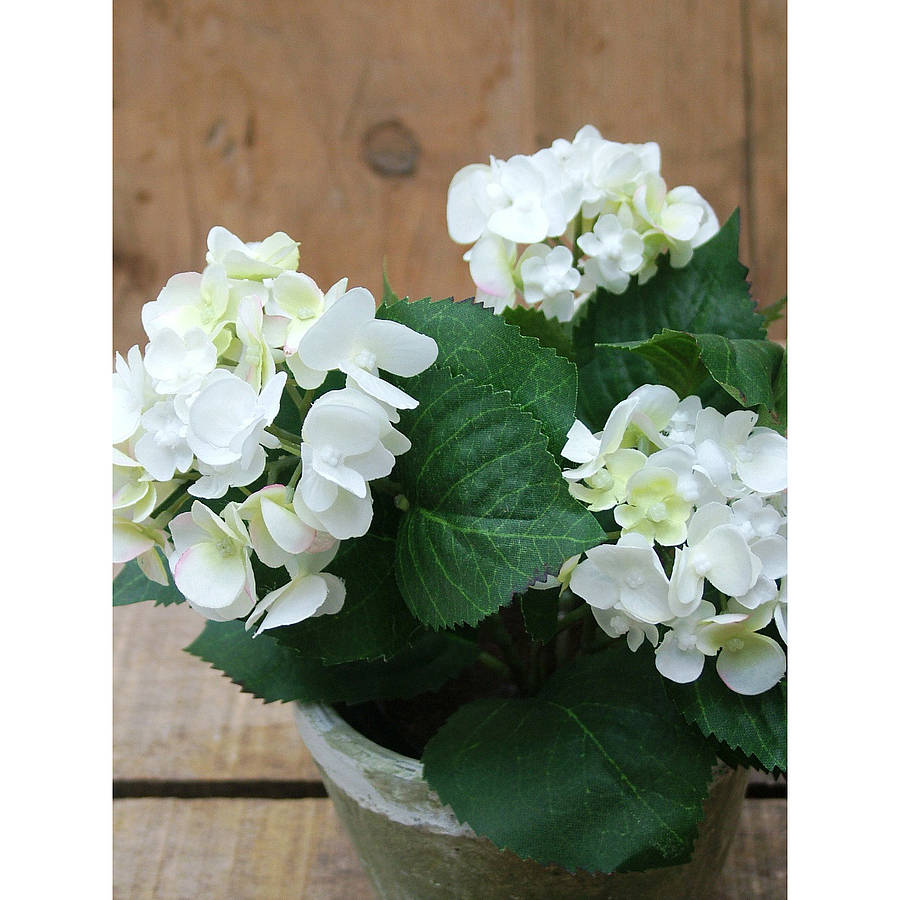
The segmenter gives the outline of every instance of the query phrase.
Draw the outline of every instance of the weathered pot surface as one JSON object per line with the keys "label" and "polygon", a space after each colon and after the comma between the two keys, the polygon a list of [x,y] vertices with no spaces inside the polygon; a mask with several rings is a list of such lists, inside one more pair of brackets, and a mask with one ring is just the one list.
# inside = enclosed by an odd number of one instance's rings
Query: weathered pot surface
{"label": "weathered pot surface", "polygon": [[643,872],[606,874],[570,873],[558,867],[541,865],[499,849],[486,838],[477,836],[467,824],[461,824],[424,781],[420,762],[377,745],[359,733],[326,704],[295,704],[295,718],[301,735],[322,774],[324,785],[378,895],[391,900],[500,900],[547,900],[551,898],[633,898],[642,900],[716,897],[720,873],[738,822],[748,771],[722,766],[712,783],[693,858],[688,864]]}

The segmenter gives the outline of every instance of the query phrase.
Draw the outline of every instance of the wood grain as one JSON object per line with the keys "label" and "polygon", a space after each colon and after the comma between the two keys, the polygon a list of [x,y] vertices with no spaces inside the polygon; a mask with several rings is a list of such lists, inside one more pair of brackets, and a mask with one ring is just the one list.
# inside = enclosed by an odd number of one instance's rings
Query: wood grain
{"label": "wood grain", "polygon": [[[368,900],[375,897],[329,800],[203,800],[139,799],[114,802],[114,897],[132,900],[171,900],[194,897],[240,900],[301,897],[305,900]],[[723,871],[720,900],[777,900],[786,896],[786,804],[779,800],[757,800],[744,802],[739,828]]]}
{"label": "wood grain", "polygon": [[[787,13],[785,0],[745,0],[745,36],[747,59],[747,132],[751,199],[749,226],[752,246],[751,291],[762,305],[767,305],[787,294]],[[787,338],[787,322],[783,319],[773,324],[769,335],[774,339]]]}
{"label": "wood grain", "polygon": [[113,775],[119,779],[282,779],[319,780],[319,773],[296,732],[289,704],[263,704],[202,661],[182,651],[203,629],[204,619],[184,606],[159,608],[143,603],[114,609],[114,718]]}

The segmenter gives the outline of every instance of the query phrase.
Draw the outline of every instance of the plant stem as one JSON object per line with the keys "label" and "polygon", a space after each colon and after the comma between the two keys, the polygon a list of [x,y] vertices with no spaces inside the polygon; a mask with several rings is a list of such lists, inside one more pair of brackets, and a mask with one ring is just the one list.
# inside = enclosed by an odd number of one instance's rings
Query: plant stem
{"label": "plant stem", "polygon": [[507,679],[513,679],[513,674],[508,665],[501,659],[487,651],[481,651],[478,657],[478,661],[488,668],[500,674]]}
{"label": "plant stem", "polygon": [[188,487],[194,482],[199,475],[185,478],[179,486],[154,509],[152,516],[154,518],[158,516],[175,505],[177,510],[187,493]]}
{"label": "plant stem", "polygon": [[586,602],[577,607],[560,618],[556,629],[553,635],[551,636],[551,640],[575,623],[576,623],[586,616],[590,611],[590,607]]}
{"label": "plant stem", "polygon": [[295,456],[300,456],[300,444],[297,443],[298,437],[290,432],[275,425],[270,425],[267,430],[272,434],[279,439],[283,448]]}
{"label": "plant stem", "polygon": [[289,503],[292,501],[295,489],[302,472],[302,462],[298,462],[286,487],[286,499]]}
{"label": "plant stem", "polygon": [[301,421],[304,419],[313,401],[315,391],[312,389],[306,391],[304,395],[301,395],[295,383],[289,380],[286,384],[285,391],[293,402],[299,412]]}

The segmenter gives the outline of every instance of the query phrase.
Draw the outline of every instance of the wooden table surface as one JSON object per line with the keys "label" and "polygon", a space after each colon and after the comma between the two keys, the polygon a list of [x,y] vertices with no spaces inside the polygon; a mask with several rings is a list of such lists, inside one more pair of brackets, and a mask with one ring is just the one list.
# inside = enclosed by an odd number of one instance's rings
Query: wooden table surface
{"label": "wooden table surface", "polygon": [[[203,619],[185,607],[156,608],[142,604],[114,609],[114,897],[119,898],[222,898],[226,900],[294,897],[321,900],[374,897],[330,801],[324,796],[318,772],[297,734],[288,705],[260,703],[202,662],[181,651],[202,630]],[[786,800],[767,778],[755,777],[722,878],[721,899],[744,900],[786,897]]]}

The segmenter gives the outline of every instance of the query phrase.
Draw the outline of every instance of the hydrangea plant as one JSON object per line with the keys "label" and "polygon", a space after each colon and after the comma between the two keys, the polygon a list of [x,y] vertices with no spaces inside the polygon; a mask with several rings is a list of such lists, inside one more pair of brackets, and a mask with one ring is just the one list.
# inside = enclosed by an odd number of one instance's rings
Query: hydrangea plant
{"label": "hydrangea plant", "polygon": [[114,603],[186,603],[208,621],[189,649],[264,701],[329,701],[356,718],[367,708],[430,721],[418,748],[428,783],[474,831],[528,859],[591,871],[624,871],[676,864],[689,859],[716,761],[786,773],[786,354],[766,337],[767,317],[755,309],[738,255],[738,213],[723,225],[693,187],[665,188],[656,144],[617,144],[590,127],[533,154],[464,167],[448,187],[449,236],[472,247],[465,253],[478,291],[470,301],[400,299],[385,281],[382,301],[344,279],[325,291],[299,269],[298,243],[282,232],[248,244],[220,226],[210,230],[205,270],[173,276],[141,314],[149,343],[117,357],[113,379],[113,477]]}

